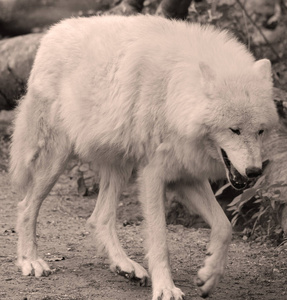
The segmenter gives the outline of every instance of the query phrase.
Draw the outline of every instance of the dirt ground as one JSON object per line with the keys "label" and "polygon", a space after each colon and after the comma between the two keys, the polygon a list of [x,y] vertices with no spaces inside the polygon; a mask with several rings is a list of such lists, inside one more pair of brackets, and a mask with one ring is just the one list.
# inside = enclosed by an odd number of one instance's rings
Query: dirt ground
{"label": "dirt ground", "polygon": [[[38,242],[40,255],[49,263],[53,271],[49,277],[36,278],[31,276],[23,277],[15,265],[17,236],[15,229],[16,211],[17,203],[20,199],[10,185],[7,170],[9,135],[10,131],[9,127],[11,114],[0,114],[0,218],[0,299],[18,300],[54,300],[67,299],[71,300],[102,299],[122,300],[127,299],[151,299],[151,286],[150,281],[147,287],[139,287],[128,282],[125,278],[116,275],[109,271],[108,262],[104,256],[98,255],[91,234],[87,231],[85,224],[95,205],[95,199],[91,197],[83,197],[78,195],[76,181],[70,178],[69,173],[63,174],[58,183],[43,204],[38,221]],[[272,247],[265,244],[252,243],[243,240],[239,233],[235,232],[229,253],[229,259],[225,276],[210,299],[257,300],[274,300],[287,299],[287,246]],[[198,269],[202,265],[209,236],[210,230],[202,228],[196,229],[184,227],[180,225],[168,225],[168,239],[171,256],[171,262],[175,284],[183,290],[186,295],[186,299],[200,299],[194,281]],[[119,206],[118,233],[123,246],[131,258],[147,267],[142,242],[142,229],[140,207],[137,201],[135,182],[131,182],[122,196]]]}

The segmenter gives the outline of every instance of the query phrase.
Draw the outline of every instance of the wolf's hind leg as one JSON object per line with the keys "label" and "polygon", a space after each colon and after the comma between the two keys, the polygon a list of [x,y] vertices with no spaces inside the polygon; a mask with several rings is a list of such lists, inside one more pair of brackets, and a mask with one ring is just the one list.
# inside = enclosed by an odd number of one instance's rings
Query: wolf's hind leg
{"label": "wolf's hind leg", "polygon": [[198,275],[197,284],[200,288],[203,297],[207,297],[214,289],[217,285],[224,272],[225,264],[226,266],[228,248],[231,240],[232,230],[231,225],[225,214],[215,198],[208,181],[203,182],[199,181],[188,183],[181,183],[175,186],[180,196],[179,199],[189,210],[198,214],[211,226],[211,236],[209,246],[207,252],[207,257],[205,261],[204,267],[199,270]]}
{"label": "wolf's hind leg", "polygon": [[[60,151],[60,146],[57,147],[56,141],[53,145],[55,149],[50,148],[49,151],[41,150],[45,153],[40,153],[34,166],[30,166],[32,169],[32,178],[29,182],[26,195],[23,201],[19,203],[18,208],[17,231],[19,236],[18,243],[18,259],[17,264],[22,270],[23,275],[30,275],[34,274],[37,277],[44,275],[48,275],[50,271],[49,267],[45,261],[38,256],[36,240],[36,227],[37,217],[42,203],[54,185],[58,178],[65,168],[69,158],[71,150],[64,146]],[[59,144],[65,145],[65,139],[59,140]]]}
{"label": "wolf's hind leg", "polygon": [[91,230],[93,230],[100,247],[107,251],[110,261],[110,269],[114,272],[116,272],[120,275],[124,276],[132,281],[138,282],[142,285],[146,285],[148,276],[147,271],[140,265],[129,258],[128,257],[120,244],[116,231],[116,210],[118,205],[118,201],[122,191],[122,189],[126,184],[131,175],[132,167],[130,166],[119,167],[111,166],[105,166],[100,169],[100,181],[99,194],[97,199],[96,206],[91,216],[87,222]]}

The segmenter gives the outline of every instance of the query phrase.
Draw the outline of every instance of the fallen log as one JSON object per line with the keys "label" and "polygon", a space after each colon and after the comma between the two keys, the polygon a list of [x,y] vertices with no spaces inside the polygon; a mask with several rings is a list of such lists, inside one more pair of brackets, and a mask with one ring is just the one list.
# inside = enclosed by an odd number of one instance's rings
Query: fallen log
{"label": "fallen log", "polygon": [[73,16],[90,16],[102,10],[107,10],[110,6],[113,0],[86,0],[82,1],[72,0],[47,0],[43,1],[33,0],[0,0],[0,35],[7,36],[13,36],[35,32],[41,28],[48,26],[59,21],[59,20]]}

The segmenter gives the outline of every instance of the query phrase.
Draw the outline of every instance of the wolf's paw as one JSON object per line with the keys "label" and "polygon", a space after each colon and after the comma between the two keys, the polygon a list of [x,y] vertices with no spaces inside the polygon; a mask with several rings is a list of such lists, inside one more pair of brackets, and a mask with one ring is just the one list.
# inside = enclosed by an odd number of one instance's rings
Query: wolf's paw
{"label": "wolf's paw", "polygon": [[48,276],[51,272],[51,271],[48,265],[43,259],[39,258],[38,258],[35,260],[30,260],[25,258],[20,261],[19,259],[17,263],[17,265],[21,268],[23,276],[33,275],[36,277],[44,276]]}
{"label": "wolf's paw", "polygon": [[200,289],[201,293],[201,297],[205,298],[209,296],[218,284],[220,280],[223,275],[224,271],[225,262],[223,261],[220,263],[214,264],[213,256],[207,258],[205,262],[205,266],[198,271],[198,278],[196,279],[196,283],[197,285]]}
{"label": "wolf's paw", "polygon": [[178,288],[174,286],[171,288],[154,288],[153,292],[153,296],[152,300],[183,300],[184,298],[184,293]]}
{"label": "wolf's paw", "polygon": [[110,267],[111,271],[115,272],[119,275],[123,276],[128,279],[132,282],[139,283],[141,287],[142,286],[146,286],[147,284],[148,278],[149,276],[147,272],[142,266],[135,262],[130,259],[122,259],[116,263],[112,263]]}

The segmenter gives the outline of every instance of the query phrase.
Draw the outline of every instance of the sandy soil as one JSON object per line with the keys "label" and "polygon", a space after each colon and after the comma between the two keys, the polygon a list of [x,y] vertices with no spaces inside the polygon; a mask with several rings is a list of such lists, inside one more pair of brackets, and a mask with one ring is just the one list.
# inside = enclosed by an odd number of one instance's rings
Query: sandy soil
{"label": "sandy soil", "polygon": [[[16,209],[19,196],[13,192],[7,172],[7,149],[9,142],[7,138],[9,120],[0,121],[0,132],[1,136],[0,151],[0,264],[0,299],[56,300],[65,299],[113,299],[117,300],[132,299],[151,299],[151,288],[150,281],[147,287],[139,287],[128,282],[125,278],[116,275],[109,271],[108,262],[104,256],[98,255],[91,235],[85,227],[85,223],[94,208],[95,202],[94,197],[82,197],[78,195],[75,180],[67,173],[62,176],[50,195],[43,204],[38,221],[38,242],[40,255],[48,262],[53,271],[49,277],[43,277],[38,279],[34,277],[23,277],[15,265],[17,236],[15,231]],[[241,236],[235,233],[230,249],[229,258],[225,276],[210,299],[257,300],[280,300],[287,299],[287,251],[286,246],[272,247],[265,244],[252,243],[243,240]],[[197,271],[203,262],[207,243],[208,243],[210,230],[202,228],[196,229],[184,227],[180,225],[168,225],[168,237],[173,275],[176,285],[184,291],[187,299],[200,299],[194,281]],[[147,263],[144,257],[142,229],[140,208],[137,201],[135,185],[132,181],[122,196],[119,206],[118,231],[123,246],[132,258],[146,267]],[[135,225],[125,225],[130,223]]]}

